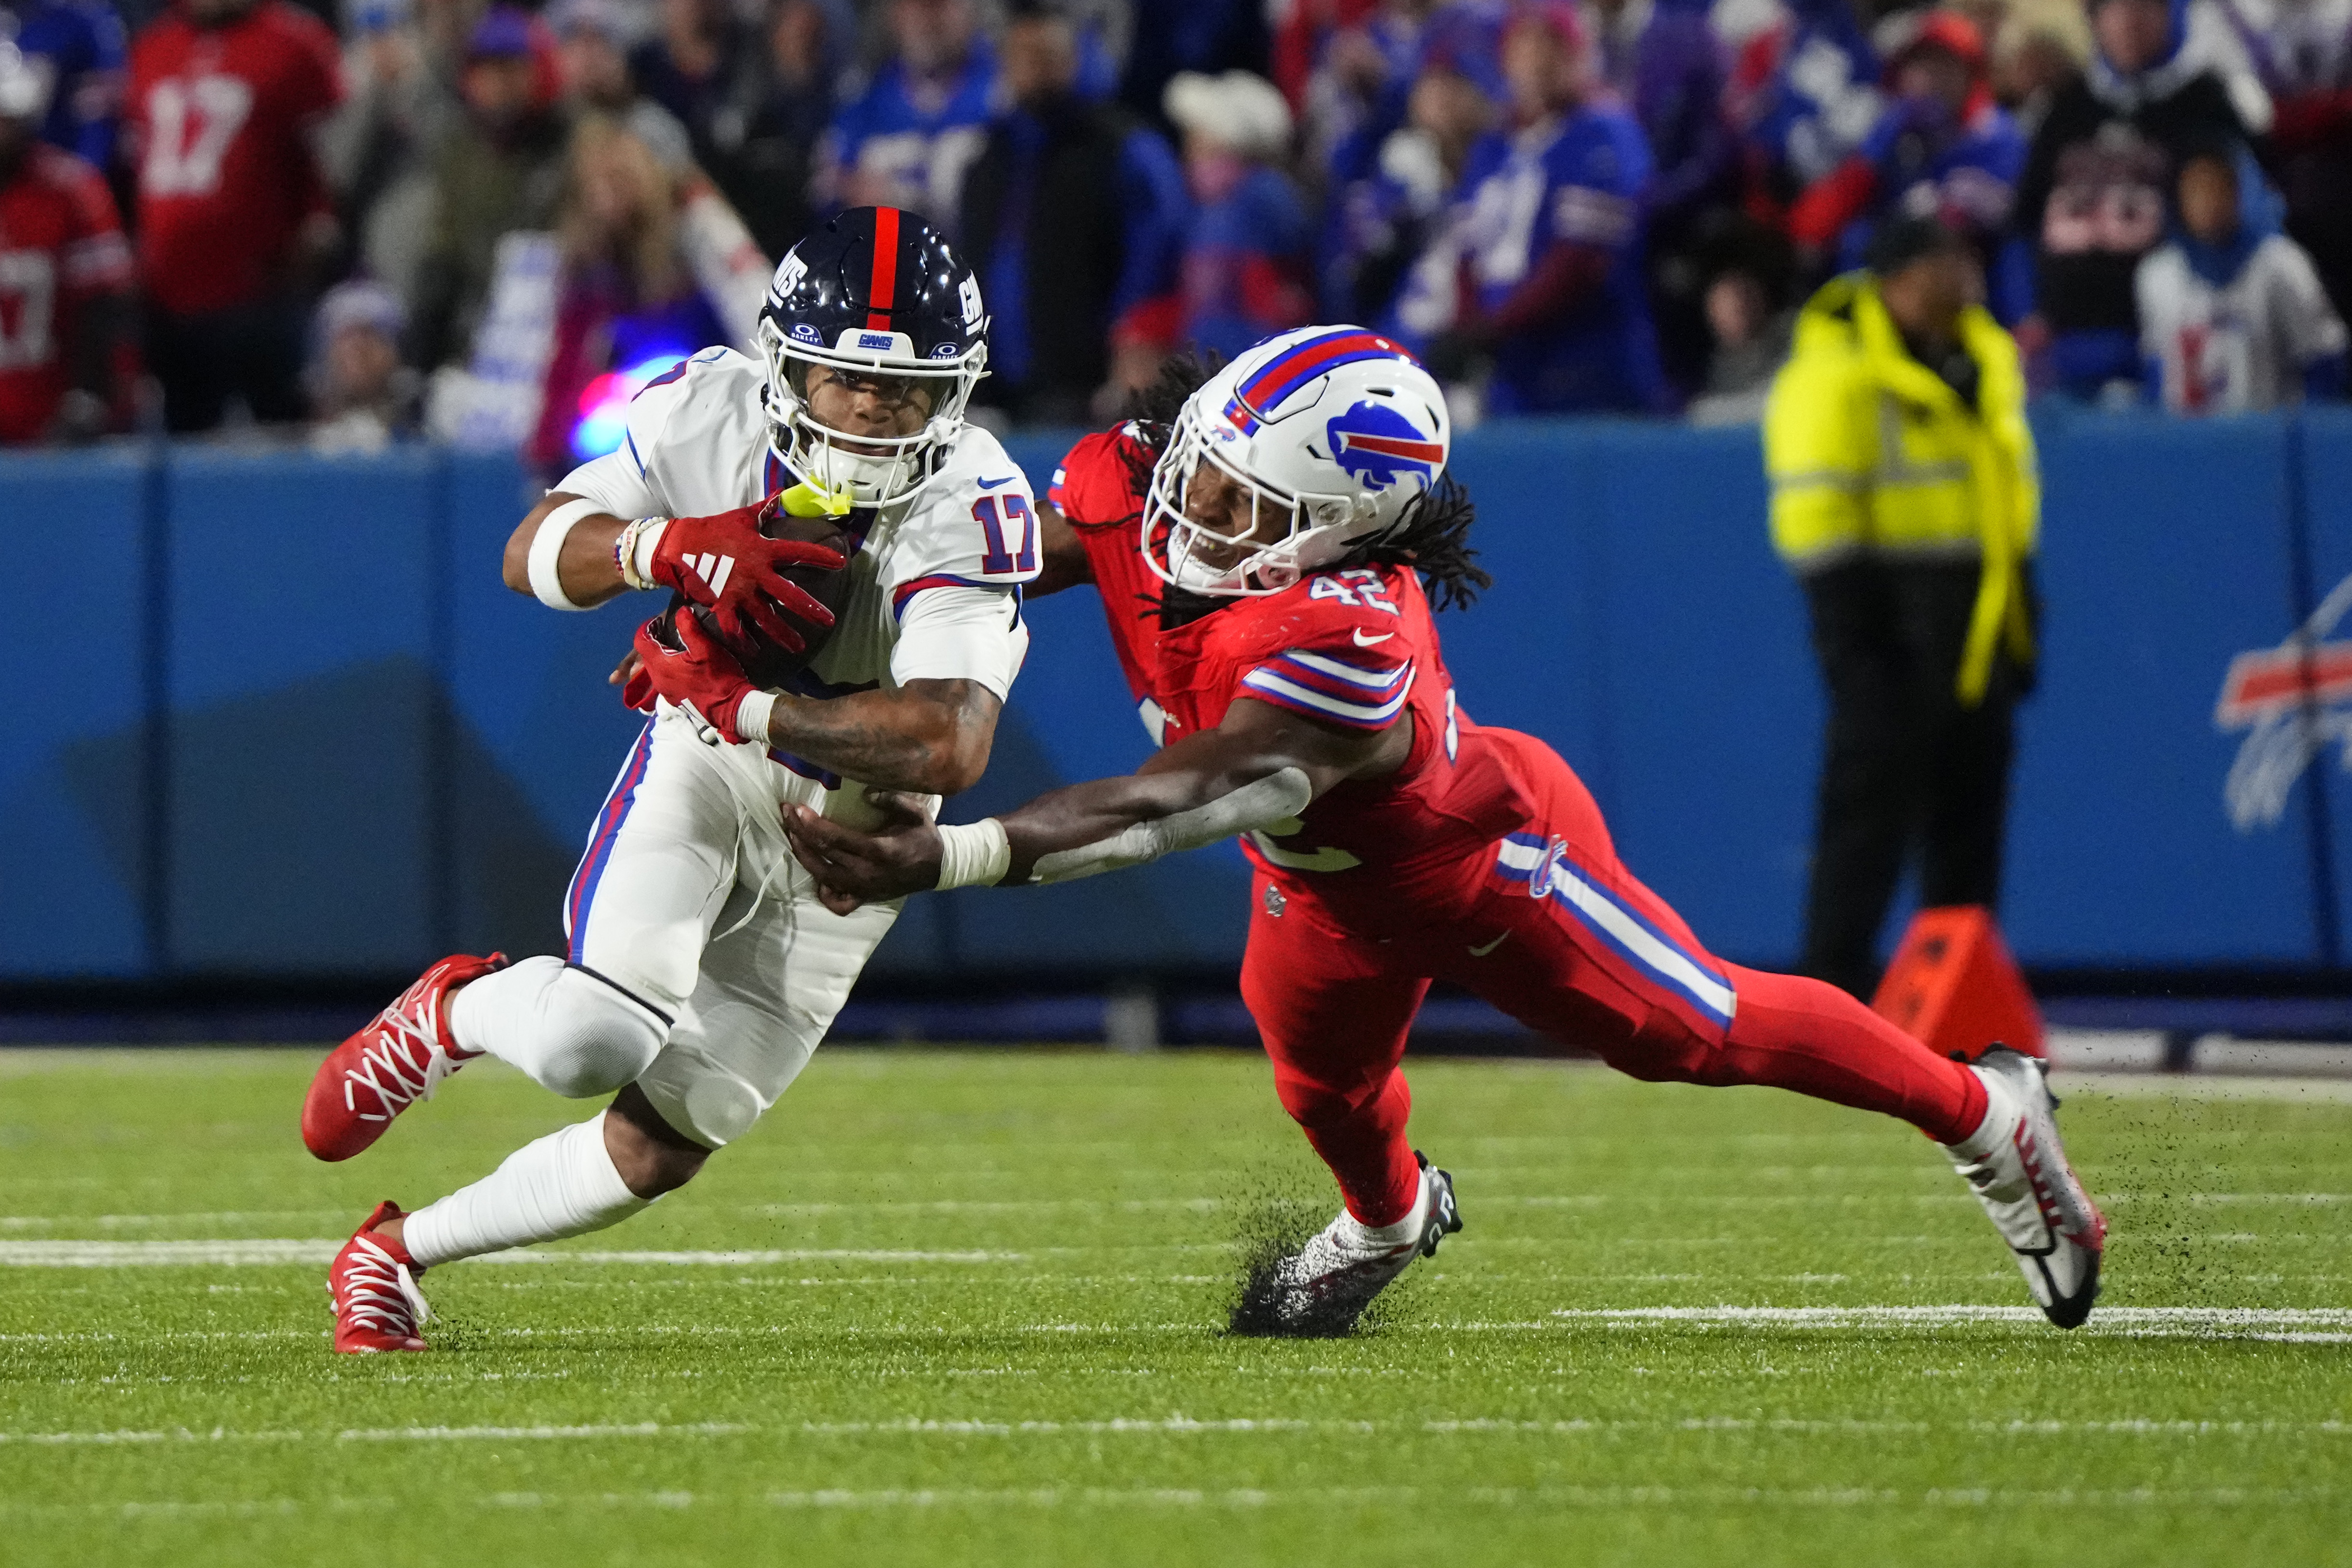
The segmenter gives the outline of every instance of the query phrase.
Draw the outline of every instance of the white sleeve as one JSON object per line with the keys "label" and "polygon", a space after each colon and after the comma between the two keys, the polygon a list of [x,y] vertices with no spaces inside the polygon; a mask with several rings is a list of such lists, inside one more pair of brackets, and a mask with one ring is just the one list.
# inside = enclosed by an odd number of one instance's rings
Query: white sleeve
{"label": "white sleeve", "polygon": [[608,514],[625,520],[665,514],[660,497],[625,447],[582,464],[551,488],[597,502]]}
{"label": "white sleeve", "polygon": [[2308,253],[2290,240],[2273,240],[2275,261],[2274,277],[2281,307],[2279,315],[2292,356],[2286,374],[2295,375],[2314,361],[2346,351],[2347,329],[2332,306]]}
{"label": "white sleeve", "polygon": [[2139,353],[2144,357],[2164,360],[2170,331],[2163,294],[2162,268],[2168,250],[2162,247],[2143,257],[2136,267],[2134,279],[2135,304],[2141,325]]}
{"label": "white sleeve", "polygon": [[1029,639],[1016,589],[943,584],[914,593],[902,605],[899,632],[890,660],[892,680],[901,686],[917,679],[969,679],[983,685],[1002,700],[1007,697],[1023,662]]}

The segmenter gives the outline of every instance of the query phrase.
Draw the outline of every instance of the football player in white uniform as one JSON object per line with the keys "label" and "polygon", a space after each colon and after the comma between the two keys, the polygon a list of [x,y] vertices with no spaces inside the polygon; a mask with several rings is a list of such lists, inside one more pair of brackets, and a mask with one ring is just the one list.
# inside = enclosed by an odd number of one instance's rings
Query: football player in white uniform
{"label": "football player in white uniform", "polygon": [[[804,238],[779,266],[761,321],[761,363],[723,347],[698,353],[636,396],[622,449],[578,468],[522,520],[507,551],[506,582],[560,610],[581,610],[656,584],[677,591],[668,635],[783,679],[711,713],[674,706],[633,681],[632,702],[656,710],[604,805],[565,902],[566,957],[444,959],[320,1066],[302,1113],[306,1144],[322,1160],[350,1158],[469,1058],[495,1055],[566,1098],[617,1095],[604,1112],[520,1149],[490,1174],[409,1215],[387,1201],[367,1218],[331,1267],[338,1352],[421,1350],[426,1310],[414,1278],[430,1265],[611,1226],[691,1178],[712,1152],[743,1134],[803,1067],[898,911],[894,903],[831,914],[782,837],[781,807],[797,804],[853,819],[867,788],[940,797],[976,782],[1026,645],[1019,589],[1039,568],[1029,482],[992,436],[961,417],[985,363],[987,320],[974,274],[920,219],[890,208],[858,208]],[[771,536],[797,519],[803,539]]]}

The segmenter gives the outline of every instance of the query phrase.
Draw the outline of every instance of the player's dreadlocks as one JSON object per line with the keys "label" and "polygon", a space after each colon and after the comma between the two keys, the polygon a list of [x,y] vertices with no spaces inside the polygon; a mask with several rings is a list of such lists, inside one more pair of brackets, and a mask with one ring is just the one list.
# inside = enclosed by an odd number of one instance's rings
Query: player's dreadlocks
{"label": "player's dreadlocks", "polygon": [[[1475,520],[1475,506],[1465,488],[1448,474],[1412,503],[1401,527],[1383,539],[1360,544],[1334,564],[1335,570],[1382,564],[1408,567],[1419,573],[1433,610],[1468,606],[1493,580],[1478,564],[1467,536]],[[1224,363],[1214,351],[1186,351],[1169,357],[1153,382],[1132,395],[1129,413],[1141,441],[1130,454],[1136,493],[1146,492],[1153,468],[1172,437],[1175,421],[1185,403]],[[1223,601],[1171,587],[1159,604],[1163,627],[1172,628],[1219,606]]]}
{"label": "player's dreadlocks", "polygon": [[1360,546],[1339,563],[1344,568],[1368,564],[1391,564],[1413,568],[1423,579],[1433,610],[1468,606],[1494,582],[1490,574],[1475,563],[1477,552],[1466,540],[1475,521],[1475,505],[1465,487],[1449,474],[1441,476],[1436,485],[1413,501],[1399,531],[1385,539]]}

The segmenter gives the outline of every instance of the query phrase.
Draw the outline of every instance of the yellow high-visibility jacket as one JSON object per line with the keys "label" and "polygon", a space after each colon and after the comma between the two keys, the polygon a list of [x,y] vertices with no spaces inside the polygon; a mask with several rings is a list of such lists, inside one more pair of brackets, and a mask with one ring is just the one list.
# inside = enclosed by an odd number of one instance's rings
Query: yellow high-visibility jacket
{"label": "yellow high-visibility jacket", "polygon": [[2038,540],[2039,489],[2033,444],[2024,414],[2024,380],[2014,340],[1983,310],[1970,307],[1959,320],[1960,341],[1979,370],[1979,408],[1969,407],[1947,382],[1908,353],[1870,275],[1857,272],[1833,279],[1809,301],[1799,317],[1791,357],[1776,376],[1766,406],[1763,433],[1774,544],[1795,572],[1807,574],[1862,555],[1898,561],[1981,559],[1982,578],[1956,688],[1963,705],[1981,702],[1999,646],[2022,663],[2034,657],[2022,573]]}

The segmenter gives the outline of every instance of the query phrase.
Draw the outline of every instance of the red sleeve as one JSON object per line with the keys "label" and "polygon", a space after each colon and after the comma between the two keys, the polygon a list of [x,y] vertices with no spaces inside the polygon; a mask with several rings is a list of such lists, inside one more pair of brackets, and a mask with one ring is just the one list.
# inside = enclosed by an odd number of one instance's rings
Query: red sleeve
{"label": "red sleeve", "polygon": [[73,229],[63,249],[63,278],[68,289],[85,294],[106,293],[131,288],[134,274],[133,261],[112,194],[96,169],[68,153],[47,149],[57,183],[68,197]]}
{"label": "red sleeve", "polygon": [[1597,246],[1571,240],[1554,244],[1527,277],[1483,323],[1488,336],[1498,341],[1543,327],[1569,313],[1601,289],[1616,259],[1614,252]]}
{"label": "red sleeve", "polygon": [[1073,527],[1083,530],[1132,525],[1139,514],[1141,502],[1136,485],[1136,461],[1142,454],[1141,445],[1124,427],[1088,435],[1076,443],[1055,468],[1047,492],[1047,500]]}
{"label": "red sleeve", "polygon": [[2274,150],[2283,154],[2299,153],[2340,132],[2352,119],[2352,89],[2315,92],[2278,100],[2271,135]]}
{"label": "red sleeve", "polygon": [[1823,250],[1834,245],[1846,226],[1864,211],[1876,189],[1877,176],[1870,162],[1856,153],[1805,190],[1790,208],[1787,226],[1792,238],[1804,245]]}
{"label": "red sleeve", "polygon": [[292,153],[299,162],[303,211],[308,215],[334,213],[332,191],[318,154],[315,138],[320,123],[343,98],[341,57],[333,34],[319,19],[287,4],[278,7],[286,23],[285,36],[292,58],[287,76],[283,107],[296,144]]}
{"label": "red sleeve", "polygon": [[341,57],[333,33],[314,16],[288,6],[293,41],[298,45],[299,66],[293,74],[289,110],[305,126],[335,108],[343,100]]}

